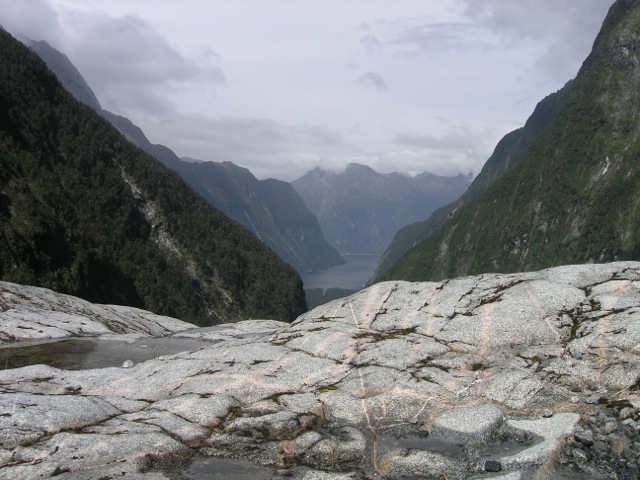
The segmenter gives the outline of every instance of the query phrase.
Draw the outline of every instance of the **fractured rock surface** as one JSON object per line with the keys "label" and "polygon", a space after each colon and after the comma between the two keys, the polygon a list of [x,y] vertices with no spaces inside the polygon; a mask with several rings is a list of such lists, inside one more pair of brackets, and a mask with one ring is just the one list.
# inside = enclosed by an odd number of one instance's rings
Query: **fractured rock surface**
{"label": "fractured rock surface", "polygon": [[0,281],[0,344],[22,339],[39,339],[60,338],[85,335],[124,334],[158,335],[163,336],[195,327],[193,325],[173,318],[153,314],[147,311],[131,307],[93,304],[79,298],[54,292],[48,289],[21,285]]}
{"label": "fractured rock surface", "polygon": [[[570,266],[522,274],[476,276],[434,283],[389,282],[375,285],[352,296],[323,305],[299,317],[292,325],[256,320],[202,329],[158,319],[138,310],[132,330],[206,341],[209,346],[121,368],[69,371],[38,365],[0,372],[0,478],[100,478],[99,472],[123,472],[131,478],[177,478],[181,462],[196,454],[246,460],[273,468],[272,479],[288,474],[298,478],[541,478],[560,469],[565,478],[628,478],[635,478],[640,425],[640,263]],[[53,319],[70,314],[87,334],[90,304],[66,313],[56,294],[45,291],[42,298],[25,286],[24,302],[3,283],[0,328],[4,340],[17,339],[22,315],[32,327],[34,304],[43,312],[52,301]],[[598,463],[595,447],[620,451],[620,462],[607,470]],[[49,322],[53,332],[69,331],[68,323]],[[109,319],[110,307],[96,306],[102,319]],[[118,308],[113,310],[118,326],[123,314]],[[112,331],[109,320],[96,321]],[[160,324],[168,332],[154,333]]]}

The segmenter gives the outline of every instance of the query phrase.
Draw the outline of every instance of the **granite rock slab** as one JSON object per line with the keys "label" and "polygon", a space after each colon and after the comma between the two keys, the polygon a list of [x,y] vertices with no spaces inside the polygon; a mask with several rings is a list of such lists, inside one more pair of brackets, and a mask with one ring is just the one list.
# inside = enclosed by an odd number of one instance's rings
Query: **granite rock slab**
{"label": "granite rock slab", "polygon": [[[28,335],[149,334],[205,340],[204,347],[139,363],[129,368],[65,370],[39,365],[0,371],[0,478],[100,478],[99,472],[125,471],[132,478],[170,478],[176,467],[196,455],[240,458],[273,468],[273,478],[400,478],[530,478],[553,469],[559,452],[584,415],[610,405],[624,405],[627,424],[638,417],[640,374],[640,263],[622,262],[613,264],[568,266],[520,274],[491,274],[427,283],[389,282],[378,284],[307,312],[290,325],[270,320],[255,320],[201,329],[173,319],[160,319],[147,312],[108,306],[96,306],[42,289],[0,283],[0,334],[5,341],[14,341],[23,329]],[[487,453],[496,439],[516,444],[526,437],[527,444],[514,454],[493,455],[501,472],[485,472]],[[389,447],[388,438],[396,438],[398,447]]]}
{"label": "granite rock slab", "polygon": [[43,339],[112,334],[136,334],[146,336],[166,336],[182,330],[194,328],[192,324],[169,317],[158,315],[137,308],[115,305],[99,305],[68,295],[58,293],[48,289],[0,281],[0,343],[29,339]]}

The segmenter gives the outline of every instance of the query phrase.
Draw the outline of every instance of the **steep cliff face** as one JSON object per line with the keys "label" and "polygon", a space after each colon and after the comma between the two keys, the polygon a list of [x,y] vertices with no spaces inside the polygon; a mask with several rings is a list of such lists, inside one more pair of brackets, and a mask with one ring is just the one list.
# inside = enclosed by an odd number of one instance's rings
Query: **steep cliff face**
{"label": "steep cliff face", "polygon": [[0,171],[0,276],[3,280],[43,286],[98,302],[130,305],[204,324],[232,321],[250,317],[267,317],[291,320],[306,309],[300,276],[244,228],[209,205],[169,169],[125,140],[119,132],[90,108],[76,101],[60,84],[36,55],[5,32],[0,32]]}
{"label": "steep cliff face", "polygon": [[344,263],[342,257],[325,239],[315,216],[288,183],[274,180],[258,181],[248,170],[230,163],[183,161],[168,147],[150,142],[141,129],[126,118],[102,109],[93,92],[69,59],[45,42],[31,42],[29,45],[47,64],[65,87],[75,98],[91,107],[108,120],[133,143],[174,170],[211,204],[246,227],[271,248],[286,262],[300,272],[320,271]]}
{"label": "steep cliff face", "polygon": [[446,222],[458,217],[466,206],[483,194],[495,181],[521,161],[531,144],[545,129],[553,119],[559,104],[569,87],[568,83],[564,88],[540,101],[534,111],[523,127],[513,131],[502,138],[476,178],[459,199],[433,212],[426,220],[408,225],[400,230],[395,236],[391,244],[382,257],[374,276],[373,281],[383,277],[385,273],[396,262],[411,249],[438,230]]}
{"label": "steep cliff face", "polygon": [[395,173],[381,174],[364,165],[350,164],[345,171],[338,173],[316,169],[291,183],[311,211],[317,215],[323,232],[328,241],[342,254],[380,254],[386,249],[397,231],[405,225],[427,218],[435,209],[459,197],[469,185],[466,177],[442,177],[426,173],[412,177]]}
{"label": "steep cliff face", "polygon": [[71,62],[66,55],[51,47],[47,42],[41,41],[34,41],[26,39],[25,43],[39,55],[56,75],[65,88],[78,100],[97,111],[101,111],[102,108],[96,96],[78,70]]}
{"label": "steep cliff face", "polygon": [[345,263],[339,253],[325,240],[316,216],[307,208],[302,200],[289,183],[273,179],[259,180],[247,169],[238,166],[230,162],[199,162],[181,161],[173,167],[199,194],[230,217],[235,219],[244,225],[288,263],[301,272],[321,271]]}
{"label": "steep cliff face", "polygon": [[393,268],[377,278],[432,279],[489,271],[503,272],[529,270],[567,263],[599,262],[640,258],[640,114],[640,1],[617,1],[611,8],[590,54],[575,79],[564,90],[552,119],[527,148],[520,162],[507,170],[474,201],[464,205],[426,240],[413,248]]}
{"label": "steep cliff face", "polygon": [[272,179],[258,180],[249,170],[228,162],[202,162],[191,159],[182,160],[168,147],[150,142],[141,130],[128,119],[103,110],[101,114],[120,130],[128,139],[175,171],[196,191],[212,205],[250,230],[285,261],[299,272],[323,271],[330,267],[343,264],[342,256],[326,240],[315,215],[309,210],[300,197],[288,183]]}

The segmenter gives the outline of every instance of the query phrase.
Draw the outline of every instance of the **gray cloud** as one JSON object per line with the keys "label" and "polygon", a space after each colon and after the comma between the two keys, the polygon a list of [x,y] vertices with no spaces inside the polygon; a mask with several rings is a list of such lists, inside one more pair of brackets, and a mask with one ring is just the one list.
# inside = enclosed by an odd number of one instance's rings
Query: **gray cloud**
{"label": "gray cloud", "polygon": [[58,24],[59,20],[59,13],[45,0],[32,0],[27,2],[11,0],[0,0],[0,23],[6,30],[15,35],[18,33],[26,37],[37,40],[44,39],[53,44],[57,44],[58,37],[60,33]]}
{"label": "gray cloud", "polygon": [[89,10],[71,10],[60,6],[54,11],[49,3],[43,0],[16,2],[12,0],[0,0],[0,16],[5,22],[5,28],[13,33],[19,33],[33,40],[44,40],[67,55],[94,91],[105,109],[125,115],[137,110],[152,114],[171,111],[170,93],[192,82],[199,82],[218,88],[226,83],[226,76],[220,67],[213,62],[217,60],[212,51],[204,52],[205,61],[199,63],[179,52],[169,44],[166,38],[147,22],[133,15],[115,17]]}
{"label": "gray cloud", "polygon": [[420,163],[424,169],[436,173],[449,175],[456,171],[477,174],[477,170],[488,157],[495,143],[495,133],[475,131],[464,125],[449,126],[447,132],[440,136],[410,132],[400,132],[394,138],[393,142],[402,149],[393,153],[390,158],[401,163],[413,160]]}
{"label": "gray cloud", "polygon": [[153,113],[169,109],[167,98],[172,91],[192,81],[205,82],[215,86],[225,85],[225,75],[218,65],[198,65],[177,51],[152,27],[140,19],[132,16],[113,18],[105,16],[93,16],[78,23],[78,28],[90,28],[95,38],[94,42],[77,44],[73,54],[84,65],[86,79],[96,90],[99,97],[103,97],[105,106],[122,111],[130,111],[137,108]]}
{"label": "gray cloud", "polygon": [[295,129],[298,144],[301,145],[311,146],[325,150],[327,149],[332,150],[336,149],[353,148],[345,142],[342,134],[338,129],[324,126],[314,125],[304,125]]}
{"label": "gray cloud", "polygon": [[160,127],[167,132],[173,132],[176,138],[180,138],[181,151],[186,151],[188,156],[200,158],[196,151],[209,151],[213,158],[204,158],[210,160],[219,157],[220,161],[229,160],[231,156],[235,160],[245,158],[282,153],[290,149],[290,136],[286,129],[277,122],[268,119],[223,117],[213,118],[194,115],[174,115],[171,119],[161,122]]}
{"label": "gray cloud", "polygon": [[574,76],[579,66],[589,52],[594,38],[594,32],[598,31],[613,0],[528,0],[463,0],[466,15],[481,28],[488,28],[509,42],[537,41],[548,46],[536,62],[536,68],[558,81],[565,81]]}
{"label": "gray cloud", "polygon": [[360,39],[360,44],[368,55],[372,55],[380,52],[382,46],[380,40],[376,36],[371,34],[367,34]]}
{"label": "gray cloud", "polygon": [[417,56],[445,51],[458,51],[473,49],[500,51],[534,44],[544,49],[531,58],[532,66],[538,74],[545,75],[557,82],[566,81],[573,77],[581,63],[589,52],[594,38],[613,0],[517,0],[461,0],[464,21],[443,23],[417,18],[396,24],[396,33],[390,42],[402,55]]}
{"label": "gray cloud", "polygon": [[389,88],[383,77],[377,72],[368,72],[368,73],[361,75],[357,79],[359,83],[363,85],[370,86],[380,91],[385,91],[389,89]]}
{"label": "gray cloud", "polygon": [[527,37],[536,38],[548,38],[551,32],[557,32],[560,36],[569,38],[576,34],[581,36],[588,32],[599,28],[605,15],[614,0],[582,0],[578,3],[574,0],[519,0],[515,3],[511,0],[462,0],[466,15],[472,20],[480,25],[490,26],[494,31],[517,38]]}
{"label": "gray cloud", "polygon": [[145,131],[152,143],[163,143],[163,139],[171,136],[173,140],[171,147],[182,156],[205,161],[231,161],[250,169],[258,178],[273,177],[292,181],[318,165],[333,165],[331,158],[340,158],[360,154],[359,150],[345,141],[340,131],[330,127],[308,124],[293,126],[286,126],[273,120],[262,118],[242,118],[226,116],[213,118],[199,115],[175,115],[150,125]]}
{"label": "gray cloud", "polygon": [[437,51],[450,50],[468,47],[470,45],[479,45],[480,31],[477,27],[471,24],[461,23],[421,23],[416,25],[408,26],[399,31],[391,43],[398,47],[403,54],[413,56],[424,54],[434,50]]}
{"label": "gray cloud", "polygon": [[396,172],[406,172],[412,175],[428,172],[444,176],[454,176],[460,174],[471,176],[477,175],[478,171],[478,159],[468,155],[464,155],[454,151],[448,150],[415,150],[407,149],[391,152],[377,157],[374,164],[377,171],[385,173]]}
{"label": "gray cloud", "polygon": [[478,143],[475,135],[467,130],[462,131],[451,131],[445,135],[438,137],[431,135],[425,135],[406,133],[398,134],[394,139],[394,143],[408,148],[427,149],[438,149],[445,150],[449,149],[463,151],[472,151]]}

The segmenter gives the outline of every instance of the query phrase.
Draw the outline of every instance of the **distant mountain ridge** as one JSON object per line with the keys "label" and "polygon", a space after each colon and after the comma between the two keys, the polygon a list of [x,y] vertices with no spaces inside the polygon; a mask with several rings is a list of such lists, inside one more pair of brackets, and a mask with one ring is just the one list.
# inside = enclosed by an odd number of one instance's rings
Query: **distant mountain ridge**
{"label": "distant mountain ridge", "polygon": [[640,259],[640,33],[640,0],[618,0],[611,7],[589,55],[575,78],[555,96],[541,128],[518,151],[521,160],[514,165],[507,165],[481,194],[440,220],[425,239],[409,248],[404,256],[379,276],[375,280],[397,279],[416,280],[438,279],[485,272],[508,272],[532,270],[564,264]]}
{"label": "distant mountain ridge", "polygon": [[307,272],[322,271],[329,267],[344,264],[344,260],[338,252],[328,244],[323,235],[316,217],[310,211],[289,183],[273,179],[257,180],[251,172],[230,162],[204,162],[182,161],[173,167],[198,193],[226,214],[242,223],[267,244],[271,246],[283,259],[300,271]]}
{"label": "distant mountain ridge", "polygon": [[301,279],[293,270],[245,229],[219,212],[198,195],[174,172],[129,142],[109,123],[92,109],[79,102],[67,92],[38,56],[4,31],[0,31],[0,166],[0,276],[3,280],[44,287],[81,297],[93,302],[129,305],[207,325],[249,318],[273,318],[291,321],[306,309]]}
{"label": "distant mountain ridge", "polygon": [[81,74],[68,58],[67,56],[52,47],[46,41],[37,41],[25,38],[21,40],[39,55],[47,65],[56,75],[58,79],[67,90],[78,100],[99,112],[102,108],[97,98]]}
{"label": "distant mountain ridge", "polygon": [[345,263],[339,253],[325,240],[316,217],[304,204],[302,200],[288,183],[271,179],[258,181],[250,171],[229,162],[203,162],[181,159],[170,149],[163,145],[150,143],[140,128],[136,126],[128,119],[103,110],[102,114],[135,144],[174,170],[211,204],[230,217],[242,224],[273,249],[284,260],[300,272],[320,271]]}
{"label": "distant mountain ridge", "polygon": [[352,163],[342,172],[338,173],[317,168],[291,183],[313,213],[317,214],[324,236],[341,254],[381,254],[386,249],[398,230],[408,224],[427,218],[431,212],[459,197],[469,187],[469,180],[466,176],[446,177],[425,173],[412,177],[396,173],[381,174],[366,166]]}
{"label": "distant mountain ridge", "polygon": [[212,162],[186,161],[180,158],[168,147],[150,142],[141,129],[126,118],[102,109],[92,90],[68,58],[45,42],[28,41],[31,48],[44,60],[64,85],[77,99],[93,108],[116,127],[132,142],[177,172],[199,193],[211,204],[250,230],[284,260],[300,272],[323,271],[330,267],[343,264],[344,260],[340,255],[325,239],[317,219],[287,182],[272,180],[257,180],[248,170],[228,162]]}

